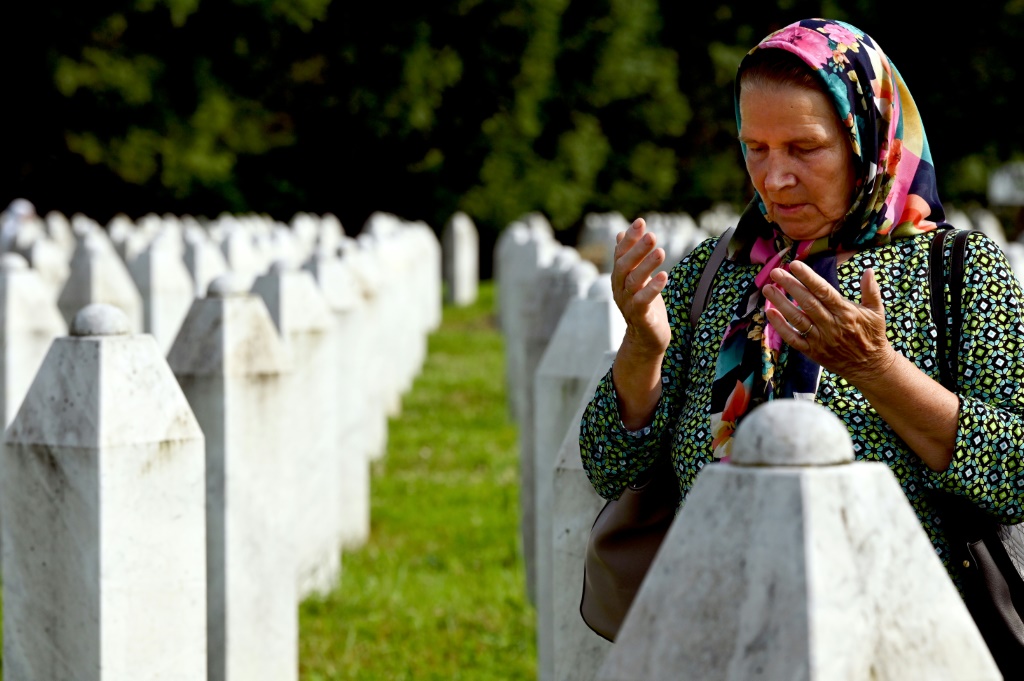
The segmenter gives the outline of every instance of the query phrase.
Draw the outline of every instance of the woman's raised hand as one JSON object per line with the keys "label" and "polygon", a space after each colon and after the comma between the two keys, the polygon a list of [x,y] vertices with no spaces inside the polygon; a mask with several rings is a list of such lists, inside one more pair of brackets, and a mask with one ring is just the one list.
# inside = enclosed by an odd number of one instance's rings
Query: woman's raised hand
{"label": "woman's raised hand", "polygon": [[[766,297],[776,308],[768,311],[768,320],[786,343],[827,369],[844,378],[858,387],[879,377],[891,367],[897,357],[886,336],[885,310],[878,285],[870,268],[861,277],[862,303],[858,305],[842,297],[836,290],[804,263],[792,262],[789,273],[779,268],[772,271],[771,278],[774,283],[766,285],[763,290]],[[784,293],[793,298],[791,302]]]}
{"label": "woman's raised hand", "polygon": [[667,272],[660,272],[652,277],[653,271],[665,261],[665,251],[657,247],[655,234],[647,231],[643,218],[637,218],[627,231],[619,233],[616,237],[615,260],[612,275],[612,284],[614,299],[627,324],[626,342],[633,347],[629,350],[657,358],[658,362],[669,345],[671,334],[664,302],[660,295],[668,280]]}

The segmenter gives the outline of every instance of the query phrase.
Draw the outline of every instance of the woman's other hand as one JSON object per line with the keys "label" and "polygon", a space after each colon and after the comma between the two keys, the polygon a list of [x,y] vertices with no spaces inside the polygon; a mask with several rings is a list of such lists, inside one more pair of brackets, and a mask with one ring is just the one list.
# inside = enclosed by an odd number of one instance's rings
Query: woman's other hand
{"label": "woman's other hand", "polygon": [[763,293],[776,308],[768,311],[768,320],[787,344],[827,369],[856,385],[885,372],[895,360],[895,353],[886,336],[885,312],[879,287],[870,268],[861,277],[862,304],[858,305],[848,300],[804,263],[792,262],[789,273],[777,267],[770,275],[774,285],[766,285]]}
{"label": "woman's other hand", "polygon": [[[855,386],[868,400],[877,412],[933,471],[944,471],[951,462],[958,421],[959,399],[891,347],[886,335],[885,312],[880,290],[872,269],[866,269],[861,279],[862,304],[858,305],[844,298],[804,263],[793,262],[789,273],[777,268],[771,274],[773,284],[765,285],[763,292],[776,308],[768,311],[768,320],[786,343]],[[787,299],[782,290],[791,296],[796,304]]]}
{"label": "woman's other hand", "polygon": [[658,358],[659,363],[670,342],[671,334],[664,302],[660,295],[668,280],[667,272],[660,272],[652,277],[652,273],[665,261],[665,251],[657,246],[656,236],[646,230],[645,220],[637,218],[627,231],[619,233],[616,237],[615,260],[611,279],[615,301],[627,324],[627,339],[633,347],[631,349]]}
{"label": "woman's other hand", "polygon": [[672,336],[664,302],[660,294],[668,280],[666,272],[651,275],[665,259],[664,249],[657,248],[655,234],[646,231],[644,219],[636,219],[628,230],[617,235],[612,282],[614,299],[627,324],[627,330],[613,366],[613,379],[619,403],[620,418],[627,429],[636,430],[650,423],[661,394],[661,363]]}

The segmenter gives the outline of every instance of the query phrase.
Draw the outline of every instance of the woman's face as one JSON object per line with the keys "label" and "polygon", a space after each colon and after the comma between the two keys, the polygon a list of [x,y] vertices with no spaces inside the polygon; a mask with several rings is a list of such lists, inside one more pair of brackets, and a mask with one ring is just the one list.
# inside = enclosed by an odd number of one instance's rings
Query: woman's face
{"label": "woman's face", "polygon": [[814,239],[830,234],[850,208],[855,184],[854,160],[848,137],[831,103],[824,94],[816,90],[788,84],[742,84],[740,96],[741,128],[739,138],[747,147],[746,166],[752,181],[766,206],[768,219],[778,225],[786,235],[796,240]]}

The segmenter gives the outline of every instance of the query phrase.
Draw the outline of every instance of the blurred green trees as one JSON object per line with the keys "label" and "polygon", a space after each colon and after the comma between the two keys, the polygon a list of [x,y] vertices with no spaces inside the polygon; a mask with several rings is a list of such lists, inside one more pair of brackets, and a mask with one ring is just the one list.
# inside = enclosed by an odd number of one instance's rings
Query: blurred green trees
{"label": "blurred green trees", "polygon": [[9,9],[4,107],[9,117],[1,200],[24,195],[43,209],[80,210],[105,220],[120,210],[134,215],[152,211],[214,215],[226,210],[266,212],[285,219],[298,210],[336,213],[353,232],[373,210],[387,210],[439,226],[454,210],[463,209],[492,234],[527,210],[542,210],[558,229],[572,229],[588,211],[701,210],[714,201],[744,202],[749,191],[734,138],[732,83],[735,67],[745,51],[769,31],[804,16],[829,16],[853,22],[872,34],[900,67],[923,111],[946,200],[965,201],[983,197],[986,168],[1017,155],[1024,130],[1014,84],[1019,40],[1024,37],[1024,1],[974,3],[970,16],[937,16],[931,2],[773,0],[765,3],[683,3],[658,0],[439,0],[430,3],[354,2],[323,0],[119,0],[93,3],[19,3]]}

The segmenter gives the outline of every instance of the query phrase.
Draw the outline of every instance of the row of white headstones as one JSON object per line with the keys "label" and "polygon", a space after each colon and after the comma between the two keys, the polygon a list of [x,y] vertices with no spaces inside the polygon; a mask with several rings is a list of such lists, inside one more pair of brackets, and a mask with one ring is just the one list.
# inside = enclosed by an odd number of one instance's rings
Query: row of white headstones
{"label": "row of white headstones", "polygon": [[86,218],[50,214],[43,221],[24,210],[13,229],[9,210],[4,222],[0,285],[4,355],[0,375],[7,427],[0,476],[3,564],[4,673],[6,679],[203,679],[288,681],[298,675],[298,601],[339,585],[341,551],[365,544],[369,531],[369,462],[384,455],[388,423],[425,359],[427,334],[441,323],[441,247],[429,226],[374,214],[356,239],[346,238],[333,216],[297,215],[289,227],[261,218],[223,217],[204,225],[186,218],[148,216],[137,224],[118,217],[105,230]]}
{"label": "row of white headstones", "polygon": [[[836,481],[815,479],[814,465],[846,463],[854,458],[845,427],[827,412],[777,416],[761,425],[786,422],[786,432],[811,434],[791,447],[804,455],[803,468],[756,453],[750,462],[758,470],[723,466],[723,474],[751,477],[754,487],[791,474],[792,492],[749,497],[732,499],[728,481],[696,502],[696,490],[671,532],[614,646],[588,629],[579,613],[585,551],[590,529],[603,504],[585,476],[580,459],[578,423],[599,379],[608,371],[626,326],[612,298],[610,278],[573,249],[557,243],[545,218],[534,213],[514,223],[501,236],[495,250],[501,327],[505,337],[510,410],[520,427],[522,536],[529,594],[537,610],[538,678],[544,681],[632,680],[639,678],[868,678],[1000,678],[969,615],[898,486],[884,464],[854,464],[840,468]],[[647,218],[662,243],[674,244],[663,267],[670,268],[700,241],[723,231],[734,219],[719,210],[716,220],[695,221],[684,215],[657,215]],[[591,215],[580,249],[609,269],[614,235],[629,225],[620,215]],[[777,588],[794,596],[786,608],[763,596],[763,589]],[[817,533],[774,533],[772,521],[795,527],[818,528]],[[772,509],[775,498],[791,498],[804,495],[802,504]],[[851,498],[877,500],[851,508]],[[765,465],[786,466],[764,476]],[[606,252],[586,247],[604,241]],[[778,441],[778,433],[752,441]],[[839,521],[854,517],[852,531]],[[820,437],[823,428],[840,434]],[[793,419],[808,419],[804,428]]]}

